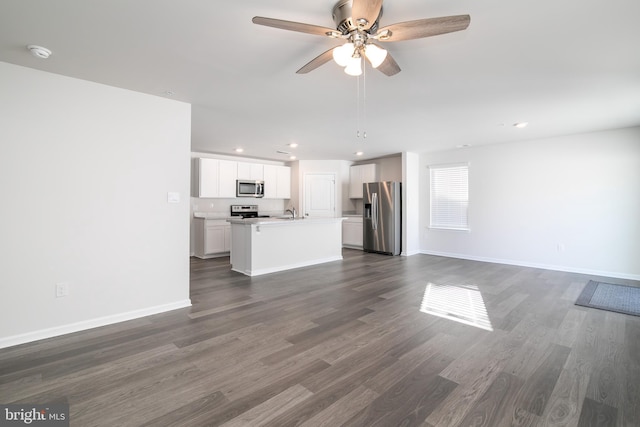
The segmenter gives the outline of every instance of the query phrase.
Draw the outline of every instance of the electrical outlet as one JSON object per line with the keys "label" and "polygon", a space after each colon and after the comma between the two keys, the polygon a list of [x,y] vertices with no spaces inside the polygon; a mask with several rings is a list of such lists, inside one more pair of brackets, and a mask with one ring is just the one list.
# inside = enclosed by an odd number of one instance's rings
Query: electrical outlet
{"label": "electrical outlet", "polygon": [[67,283],[57,283],[56,286],[56,297],[61,297],[68,296],[69,292],[69,284]]}

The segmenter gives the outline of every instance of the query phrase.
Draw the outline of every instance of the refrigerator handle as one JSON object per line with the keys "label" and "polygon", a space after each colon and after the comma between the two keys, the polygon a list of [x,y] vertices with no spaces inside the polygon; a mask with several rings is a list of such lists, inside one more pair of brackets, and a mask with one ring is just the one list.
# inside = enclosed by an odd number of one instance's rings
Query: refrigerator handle
{"label": "refrigerator handle", "polygon": [[372,226],[373,230],[377,230],[378,222],[378,200],[377,193],[372,193]]}

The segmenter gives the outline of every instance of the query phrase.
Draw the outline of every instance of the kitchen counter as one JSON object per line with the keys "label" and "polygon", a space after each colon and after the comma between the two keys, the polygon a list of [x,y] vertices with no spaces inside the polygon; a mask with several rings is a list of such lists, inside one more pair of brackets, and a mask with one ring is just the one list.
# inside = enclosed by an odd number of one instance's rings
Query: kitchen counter
{"label": "kitchen counter", "polygon": [[230,219],[228,221],[231,225],[231,258],[232,270],[251,276],[259,275],[328,262],[342,260],[342,222],[345,218],[275,218]]}
{"label": "kitchen counter", "polygon": [[233,218],[227,214],[216,212],[194,212],[193,214],[194,218],[208,219],[219,220],[227,220]]}
{"label": "kitchen counter", "polygon": [[293,218],[289,217],[270,217],[244,218],[230,218],[226,220],[232,224],[259,225],[285,225],[303,222],[306,223],[318,223],[327,222],[334,223],[337,221],[341,221],[345,218],[313,218],[299,217]]}

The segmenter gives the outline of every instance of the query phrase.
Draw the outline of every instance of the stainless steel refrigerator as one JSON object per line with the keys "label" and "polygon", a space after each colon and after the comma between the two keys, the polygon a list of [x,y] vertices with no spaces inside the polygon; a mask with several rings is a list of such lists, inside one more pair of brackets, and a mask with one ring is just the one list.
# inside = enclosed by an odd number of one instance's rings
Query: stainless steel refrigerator
{"label": "stainless steel refrigerator", "polygon": [[392,255],[399,255],[401,251],[401,182],[387,182],[363,183],[363,249],[368,252],[374,252]]}

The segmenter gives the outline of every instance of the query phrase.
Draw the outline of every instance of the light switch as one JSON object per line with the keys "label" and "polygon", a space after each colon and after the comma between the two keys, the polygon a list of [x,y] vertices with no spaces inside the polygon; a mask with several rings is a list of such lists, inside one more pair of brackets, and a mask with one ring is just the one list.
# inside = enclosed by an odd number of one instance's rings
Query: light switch
{"label": "light switch", "polygon": [[168,192],[167,195],[167,202],[170,203],[179,203],[180,201],[180,193],[176,192]]}

